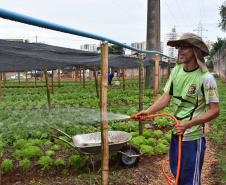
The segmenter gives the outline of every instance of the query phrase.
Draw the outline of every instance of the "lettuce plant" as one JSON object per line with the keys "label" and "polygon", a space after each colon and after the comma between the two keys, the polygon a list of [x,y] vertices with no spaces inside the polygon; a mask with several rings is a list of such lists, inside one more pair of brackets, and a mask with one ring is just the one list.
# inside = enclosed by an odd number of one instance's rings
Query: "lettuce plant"
{"label": "lettuce plant", "polygon": [[161,143],[159,144],[155,147],[155,150],[156,154],[160,155],[168,153],[169,149],[170,148],[165,145]]}
{"label": "lettuce plant", "polygon": [[146,139],[149,138],[150,138],[150,137],[153,132],[154,131],[150,130],[144,129],[143,131],[143,135]]}
{"label": "lettuce plant", "polygon": [[50,168],[50,164],[51,166],[53,162],[52,159],[48,156],[42,156],[40,160],[38,161],[37,161],[36,165],[39,165],[43,167],[41,170],[42,170],[41,174],[42,173],[46,170],[49,170]]}
{"label": "lettuce plant", "polygon": [[1,167],[1,173],[3,174],[9,171],[12,171],[13,167],[13,165],[12,160],[8,159],[6,159],[2,162]]}
{"label": "lettuce plant", "polygon": [[156,146],[156,140],[154,138],[150,138],[146,140],[146,145],[155,146]]}
{"label": "lettuce plant", "polygon": [[141,149],[140,149],[142,153],[146,156],[150,156],[154,154],[152,146],[145,145],[141,145]]}
{"label": "lettuce plant", "polygon": [[55,160],[54,165],[57,166],[63,166],[64,165],[65,167],[66,163],[63,159],[59,158]]}
{"label": "lettuce plant", "polygon": [[75,167],[77,169],[79,169],[83,167],[84,165],[85,164],[80,156],[81,155],[74,155],[70,157],[69,160],[69,165]]}
{"label": "lettuce plant", "polygon": [[55,152],[51,150],[49,150],[45,152],[45,155],[48,156],[52,157],[55,156]]}
{"label": "lettuce plant", "polygon": [[20,161],[19,165],[22,169],[24,171],[28,169],[29,169],[31,164],[29,160],[25,158],[25,159]]}
{"label": "lettuce plant", "polygon": [[154,137],[161,137],[163,134],[164,133],[160,130],[155,130],[153,134],[154,134]]}

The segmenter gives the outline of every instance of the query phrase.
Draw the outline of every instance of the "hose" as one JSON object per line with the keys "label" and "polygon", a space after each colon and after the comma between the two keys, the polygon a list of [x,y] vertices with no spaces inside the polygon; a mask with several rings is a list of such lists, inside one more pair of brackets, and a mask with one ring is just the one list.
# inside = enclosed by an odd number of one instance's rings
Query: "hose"
{"label": "hose", "polygon": [[[174,177],[171,177],[169,178],[164,171],[164,167],[163,170],[163,171],[165,175],[168,180],[169,184],[172,184],[170,183],[177,185],[178,185],[179,175],[180,171],[181,159],[181,136],[179,136],[179,141],[178,156],[178,161],[177,172],[175,182],[172,180],[170,179]],[[175,116],[172,115],[167,113],[160,113],[162,114],[158,114],[146,116],[146,118],[150,118],[155,117],[162,116],[166,115],[164,116],[169,116],[173,118],[175,120],[176,124],[180,124],[179,123]],[[129,117],[132,119],[141,119],[142,116],[137,115],[133,115]],[[165,165],[166,160],[164,163]]]}

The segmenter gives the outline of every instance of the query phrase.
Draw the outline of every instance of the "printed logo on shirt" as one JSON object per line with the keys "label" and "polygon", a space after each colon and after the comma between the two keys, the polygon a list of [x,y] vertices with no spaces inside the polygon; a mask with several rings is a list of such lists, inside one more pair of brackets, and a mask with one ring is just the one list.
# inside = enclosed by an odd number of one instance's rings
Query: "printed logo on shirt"
{"label": "printed logo on shirt", "polygon": [[215,92],[209,92],[209,97],[214,98],[215,96]]}
{"label": "printed logo on shirt", "polygon": [[188,96],[194,98],[196,93],[197,87],[196,89],[196,84],[191,84],[188,90],[187,95]]}
{"label": "printed logo on shirt", "polygon": [[208,87],[210,88],[205,88],[205,91],[214,90],[218,89],[217,88],[213,86]]}

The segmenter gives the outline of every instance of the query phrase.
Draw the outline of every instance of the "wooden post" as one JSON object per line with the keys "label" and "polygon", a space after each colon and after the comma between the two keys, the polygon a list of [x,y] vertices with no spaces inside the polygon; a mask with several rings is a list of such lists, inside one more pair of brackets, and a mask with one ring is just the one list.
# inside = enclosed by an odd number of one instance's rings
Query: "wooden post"
{"label": "wooden post", "polygon": [[40,77],[41,77],[41,81],[42,83],[43,72],[42,74],[42,69],[39,71],[41,72]]}
{"label": "wooden post", "polygon": [[[2,72],[0,72],[1,77],[0,78],[0,103],[1,101],[1,86],[2,76]],[[1,175],[1,171],[0,169],[0,173]],[[1,165],[0,164],[0,166],[1,166]],[[1,181],[0,180],[0,182],[1,182]],[[0,185],[1,185],[1,184],[0,183]]]}
{"label": "wooden post", "polygon": [[74,67],[75,71],[74,72],[74,81],[76,81],[76,67]]}
{"label": "wooden post", "polygon": [[94,70],[95,82],[96,88],[97,98],[99,98],[99,93],[98,84],[98,80],[96,70],[95,65],[93,65]]}
{"label": "wooden post", "polygon": [[[143,109],[143,54],[140,54],[139,69],[139,111],[142,111]],[[143,135],[143,125],[142,121],[139,121],[139,135]]]}
{"label": "wooden post", "polygon": [[107,97],[108,77],[108,43],[102,43],[101,46],[101,97],[101,123],[101,149],[102,147],[101,154],[101,184],[104,185],[108,185],[108,181],[109,161],[109,154],[108,135],[108,131],[107,112]]}
{"label": "wooden post", "polygon": [[123,91],[125,91],[125,79],[124,66],[122,66],[122,70],[123,82]]}
{"label": "wooden post", "polygon": [[5,89],[6,77],[6,72],[3,72],[4,83],[4,87]]}
{"label": "wooden post", "polygon": [[81,83],[81,64],[80,66],[80,85]]}
{"label": "wooden post", "polygon": [[35,87],[37,83],[36,69],[35,72]]}
{"label": "wooden post", "polygon": [[26,72],[26,88],[28,88],[28,81],[27,74],[27,70]]}
{"label": "wooden post", "polygon": [[171,71],[171,62],[168,58],[168,76],[167,74],[168,78],[169,78]]}
{"label": "wooden post", "polygon": [[45,75],[46,83],[47,92],[47,96],[49,109],[51,109],[51,104],[50,93],[49,84],[47,71],[46,67],[44,71]]}
{"label": "wooden post", "polygon": [[158,87],[159,73],[159,57],[160,59],[159,55],[156,55],[155,68],[155,80],[154,95],[154,102],[158,101],[157,100],[158,91]]}
{"label": "wooden post", "polygon": [[83,65],[83,88],[85,88],[85,65]]}
{"label": "wooden post", "polygon": [[60,80],[61,82],[60,75],[60,66],[58,66],[58,86],[60,89]]}
{"label": "wooden post", "polygon": [[54,71],[52,67],[52,94],[54,94],[53,89],[53,84],[54,72]]}
{"label": "wooden post", "polygon": [[18,72],[18,81],[20,85],[20,72]]}
{"label": "wooden post", "polygon": [[120,68],[119,66],[118,73],[118,79],[120,82]]}

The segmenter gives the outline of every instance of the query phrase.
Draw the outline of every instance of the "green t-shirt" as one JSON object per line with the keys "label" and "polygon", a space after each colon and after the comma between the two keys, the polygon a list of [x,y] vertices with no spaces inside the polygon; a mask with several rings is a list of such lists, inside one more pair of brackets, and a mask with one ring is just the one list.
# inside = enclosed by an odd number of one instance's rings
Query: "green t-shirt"
{"label": "green t-shirt", "polygon": [[[199,67],[191,71],[184,71],[184,64],[180,64],[174,68],[166,84],[164,91],[168,94],[173,96],[174,115],[178,120],[185,121],[192,120],[200,116],[206,112],[207,106],[210,102],[219,102],[216,82],[214,77],[208,72],[203,73]],[[183,141],[189,141],[198,139],[204,136],[204,124],[202,125],[197,125],[187,129],[183,135]],[[172,133],[176,134],[175,127]]]}

